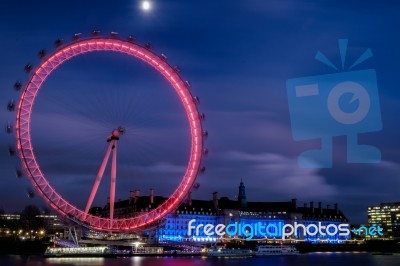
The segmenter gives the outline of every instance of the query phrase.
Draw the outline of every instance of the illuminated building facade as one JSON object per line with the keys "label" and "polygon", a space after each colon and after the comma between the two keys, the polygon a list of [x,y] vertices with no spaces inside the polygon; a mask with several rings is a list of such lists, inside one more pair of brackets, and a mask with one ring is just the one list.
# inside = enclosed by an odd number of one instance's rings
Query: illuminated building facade
{"label": "illuminated building facade", "polygon": [[[321,202],[316,209],[311,201],[310,206],[298,207],[295,200],[284,202],[246,202],[247,207],[242,207],[238,201],[231,200],[226,197],[218,199],[215,192],[213,201],[197,200],[190,200],[189,203],[182,206],[172,214],[168,215],[165,223],[157,230],[158,241],[189,242],[215,242],[219,240],[246,239],[250,236],[251,239],[274,240],[278,240],[282,239],[282,229],[285,224],[302,224],[306,227],[311,224],[325,226],[332,224],[338,226],[343,223],[348,223],[348,221],[341,211],[337,209],[337,205],[333,208],[322,208]],[[332,236],[323,233],[319,233],[313,236],[306,236],[303,230],[297,229],[297,236],[292,235],[286,238],[289,241],[303,241],[319,243],[341,243],[350,238],[350,235],[346,236],[341,236],[337,233]],[[195,220],[193,226],[212,224],[215,228],[218,224],[229,225],[236,225],[237,227],[231,232],[234,236],[225,235],[219,236],[215,234],[208,237],[203,229],[197,232],[194,228],[189,236],[188,224],[191,220]],[[245,230],[246,226],[253,229]],[[260,227],[264,229],[256,229]]]}
{"label": "illuminated building facade", "polygon": [[[348,220],[338,207],[335,203],[332,208],[328,204],[325,208],[320,201],[315,207],[313,201],[301,207],[297,205],[296,199],[283,202],[253,202],[247,201],[244,183],[241,181],[237,200],[231,200],[226,197],[219,198],[215,191],[211,200],[194,200],[189,192],[188,199],[177,210],[170,214],[151,232],[147,232],[148,235],[160,242],[200,242],[211,243],[221,240],[246,239],[250,233],[252,239],[275,240],[282,239],[282,227],[286,224],[301,224],[305,226],[321,226],[347,224]],[[150,190],[149,196],[140,196],[139,191],[135,190],[130,193],[129,200],[115,202],[115,217],[122,218],[131,217],[155,208],[165,200],[165,198],[154,195],[154,190]],[[350,234],[341,237],[337,231],[332,235],[318,232],[311,236],[306,234],[300,227],[296,233],[285,238],[289,241],[300,241],[330,243],[340,243],[350,238]],[[208,224],[214,227],[220,224],[227,226],[235,223],[239,229],[248,226],[256,226],[263,228],[250,231],[242,229],[231,232],[232,236],[227,234],[220,236],[216,234],[208,235],[202,230],[189,234],[188,225],[191,220],[195,220],[192,225],[195,226]],[[97,209],[98,215],[107,216],[109,212],[108,203],[101,212]],[[266,231],[267,225],[269,229]]]}
{"label": "illuminated building facade", "polygon": [[393,203],[381,203],[380,205],[372,206],[368,207],[368,226],[380,225],[383,229],[383,237],[376,235],[375,238],[396,239],[400,238],[400,202],[395,202]]}
{"label": "illuminated building facade", "polygon": [[47,234],[52,234],[61,233],[64,231],[65,227],[64,223],[59,218],[57,215],[49,214],[40,214],[42,215],[37,215],[36,217],[42,220],[44,225],[45,231],[46,229]]}
{"label": "illuminated building facade", "polygon": [[0,214],[0,235],[1,237],[6,236],[6,237],[11,235],[14,228],[18,226],[20,218],[20,215],[18,214],[6,214],[2,213],[4,214]]}
{"label": "illuminated building facade", "polygon": [[20,218],[20,214],[0,214],[0,221],[18,221]]}
{"label": "illuminated building facade", "polygon": [[0,224],[1,226],[0,231],[0,235],[9,236],[21,237],[22,236],[30,236],[33,234],[39,237],[43,237],[44,235],[59,234],[63,233],[65,225],[63,223],[58,217],[57,215],[45,214],[35,215],[35,221],[31,221],[33,228],[28,227],[29,222],[22,219],[20,214],[0,214]]}

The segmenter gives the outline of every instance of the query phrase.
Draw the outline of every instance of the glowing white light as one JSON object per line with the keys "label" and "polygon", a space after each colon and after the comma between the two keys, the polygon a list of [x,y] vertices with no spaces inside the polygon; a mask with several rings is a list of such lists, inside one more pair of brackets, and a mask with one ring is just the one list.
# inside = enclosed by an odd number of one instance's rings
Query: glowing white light
{"label": "glowing white light", "polygon": [[151,5],[150,1],[142,1],[142,9],[146,11],[150,10],[151,6]]}

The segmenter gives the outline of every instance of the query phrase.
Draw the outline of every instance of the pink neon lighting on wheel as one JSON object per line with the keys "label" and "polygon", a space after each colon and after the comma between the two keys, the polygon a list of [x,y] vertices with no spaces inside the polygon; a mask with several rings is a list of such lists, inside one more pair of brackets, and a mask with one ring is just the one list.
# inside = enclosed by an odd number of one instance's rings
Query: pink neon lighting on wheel
{"label": "pink neon lighting on wheel", "polygon": [[[79,223],[98,230],[117,231],[138,230],[153,224],[173,210],[177,208],[192,186],[200,168],[203,148],[203,131],[200,116],[193,97],[187,85],[172,67],[156,54],[137,44],[122,40],[106,37],[94,37],[75,41],[61,48],[46,59],[35,69],[23,91],[18,105],[16,125],[17,148],[25,172],[30,179],[35,189],[46,201],[50,206],[61,214]],[[191,149],[189,163],[181,182],[173,193],[162,205],[151,211],[132,218],[114,219],[110,209],[110,218],[97,217],[87,213],[93,200],[91,195],[84,211],[74,206],[57,193],[47,181],[36,160],[31,141],[31,117],[33,105],[38,92],[46,78],[58,67],[68,60],[81,54],[89,53],[95,51],[112,51],[126,54],[144,61],[155,69],[167,79],[181,100],[186,112],[191,134]],[[94,190],[97,190],[96,183],[101,181],[100,172],[97,177],[91,194],[95,194]],[[112,169],[113,174],[117,169]],[[112,156],[116,156],[116,150]],[[109,193],[113,193],[112,187]]]}

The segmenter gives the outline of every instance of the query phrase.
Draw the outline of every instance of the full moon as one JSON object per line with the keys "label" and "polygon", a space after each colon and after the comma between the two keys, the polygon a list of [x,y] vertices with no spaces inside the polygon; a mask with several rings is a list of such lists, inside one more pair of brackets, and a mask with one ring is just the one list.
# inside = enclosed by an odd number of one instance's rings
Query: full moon
{"label": "full moon", "polygon": [[150,1],[142,1],[142,4],[141,5],[143,10],[147,11],[150,10],[151,6],[151,5]]}

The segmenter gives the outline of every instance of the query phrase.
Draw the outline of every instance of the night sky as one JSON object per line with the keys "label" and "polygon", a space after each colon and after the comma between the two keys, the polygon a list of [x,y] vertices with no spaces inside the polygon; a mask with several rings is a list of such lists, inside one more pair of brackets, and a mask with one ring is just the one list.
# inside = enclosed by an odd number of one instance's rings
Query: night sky
{"label": "night sky", "polygon": [[[87,36],[95,29],[107,35],[113,30],[123,37],[134,35],[140,44],[151,43],[155,52],[167,55],[169,64],[179,66],[183,77],[190,81],[193,94],[200,97],[199,109],[207,115],[203,126],[210,133],[205,145],[210,151],[204,162],[206,173],[198,177],[200,188],[192,194],[194,198],[211,199],[213,191],[218,191],[220,196],[236,197],[240,180],[245,182],[248,201],[286,201],[297,197],[299,204],[322,201],[324,205],[337,203],[353,223],[366,222],[368,205],[400,200],[400,149],[398,119],[400,108],[399,70],[400,66],[399,4],[394,1],[308,1],[289,0],[269,1],[254,0],[238,1],[152,1],[152,10],[143,11],[139,1],[106,1],[1,1],[0,6],[0,28],[1,40],[0,61],[0,98],[3,104],[0,114],[0,122],[15,121],[15,114],[5,110],[9,99],[18,100],[19,93],[12,89],[16,80],[27,81],[28,75],[22,71],[27,62],[37,66],[40,61],[37,56],[38,50],[54,51],[54,41],[59,38],[68,43],[75,32]],[[32,140],[39,164],[54,188],[78,207],[83,208],[106,148],[106,138],[114,127],[122,125],[128,130],[119,143],[118,158],[117,199],[127,199],[130,190],[137,188],[146,196],[150,188],[154,188],[157,195],[168,196],[178,184],[187,164],[190,144],[190,134],[183,109],[172,89],[161,75],[139,60],[118,54],[97,52],[74,58],[53,72],[42,88],[36,100],[32,117]],[[346,63],[351,64],[369,47],[374,55],[353,70],[376,69],[383,127],[382,131],[360,134],[360,142],[376,146],[382,152],[382,162],[375,164],[347,164],[346,159],[346,138],[341,136],[333,138],[334,150],[333,168],[323,169],[305,169],[298,166],[297,157],[301,152],[319,145],[319,139],[299,142],[292,138],[286,83],[289,78],[339,73],[315,59],[316,51],[322,51],[335,65],[340,65],[338,39],[349,39]],[[0,207],[7,212],[19,211],[27,204],[45,205],[39,196],[29,199],[25,191],[31,187],[26,177],[16,179],[14,170],[19,164],[17,158],[8,156],[8,145],[15,143],[14,136],[2,131],[0,139]],[[94,205],[104,206],[108,192],[110,169],[108,167]]]}

